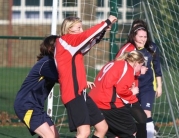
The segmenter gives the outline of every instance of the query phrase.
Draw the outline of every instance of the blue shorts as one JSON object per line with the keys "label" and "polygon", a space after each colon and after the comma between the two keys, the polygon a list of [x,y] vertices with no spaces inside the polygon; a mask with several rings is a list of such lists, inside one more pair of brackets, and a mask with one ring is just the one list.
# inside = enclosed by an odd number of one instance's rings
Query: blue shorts
{"label": "blue shorts", "polygon": [[151,91],[147,90],[145,91],[139,92],[139,94],[137,95],[139,102],[140,103],[142,108],[144,109],[142,110],[147,110],[152,111],[153,105],[155,98],[155,94],[157,93],[153,90],[149,90]]}
{"label": "blue shorts", "polygon": [[15,108],[15,110],[16,114],[21,121],[26,125],[29,130],[31,134],[31,135],[35,135],[37,133],[33,132],[40,126],[44,123],[47,122],[49,125],[50,126],[54,125],[53,121],[51,119],[47,114],[45,111],[42,111],[38,108],[26,110],[21,110],[17,108],[19,107]]}
{"label": "blue shorts", "polygon": [[66,104],[65,103],[66,110],[67,108],[67,112],[68,118],[69,128],[71,132],[76,131],[77,131],[77,128],[82,125],[88,125],[93,126],[102,121],[103,119],[104,121],[104,117],[103,115],[94,102],[88,95],[87,93],[86,96],[86,100],[85,102],[84,96],[83,94],[79,96],[72,100]]}

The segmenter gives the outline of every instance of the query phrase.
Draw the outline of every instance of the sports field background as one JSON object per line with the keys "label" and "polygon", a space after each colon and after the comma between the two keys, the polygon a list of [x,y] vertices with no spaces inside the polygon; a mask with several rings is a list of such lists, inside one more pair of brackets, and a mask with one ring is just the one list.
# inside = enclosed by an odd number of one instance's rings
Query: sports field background
{"label": "sports field background", "polygon": [[[79,0],[58,0],[61,2],[65,3],[63,9],[60,13],[60,18],[57,22],[57,34],[59,34],[60,24],[64,15],[76,15],[79,10],[73,5],[82,5],[81,7],[83,12],[79,14],[85,21],[84,29],[85,29],[93,25],[94,18],[97,18],[96,23],[101,21],[99,14],[100,13],[94,14],[98,7],[103,10],[104,14],[108,14],[107,10],[110,8],[112,14],[118,14],[119,22],[117,26],[116,25],[117,30],[113,30],[113,33],[107,33],[104,40],[95,48],[92,49],[85,57],[85,62],[88,76],[88,80],[93,81],[96,74],[97,70],[94,70],[97,65],[103,64],[109,60],[110,60],[110,55],[115,54],[117,50],[125,41],[132,21],[137,18],[147,19],[148,15],[148,23],[151,27],[151,31],[155,41],[158,45],[160,49],[164,82],[163,85],[163,95],[155,101],[153,114],[154,120],[161,134],[168,138],[175,137],[176,131],[175,133],[174,123],[176,124],[178,130],[179,122],[179,101],[179,84],[178,86],[179,78],[179,45],[178,47],[179,39],[178,23],[179,3],[175,0],[148,0],[144,1],[140,0],[110,0],[110,2],[116,2],[114,6],[118,6],[119,10],[122,6],[122,2],[127,1],[127,6],[122,11],[114,12],[111,7],[106,6],[106,9],[103,9],[103,3],[109,0],[81,0],[81,3],[74,3]],[[30,15],[25,19],[18,19],[20,11],[30,10],[28,7],[20,7],[21,3],[26,1],[28,5],[36,5],[31,9],[35,15],[39,11],[44,11],[48,14],[52,9],[52,1],[48,0],[44,0],[44,3],[48,6],[44,8],[37,7],[36,3],[39,4],[41,0],[0,0],[0,78],[0,138],[30,138],[31,136],[26,128],[14,114],[13,104],[15,96],[27,74],[36,61],[36,57],[39,52],[39,45],[42,41],[44,37],[50,35],[51,29],[51,19],[46,20],[41,18],[29,19]],[[69,133],[66,117],[61,116],[56,118],[55,117],[64,113],[64,106],[57,107],[61,104],[58,97],[59,91],[57,85],[54,92],[56,96],[54,99],[54,108],[53,117],[61,133],[61,138],[74,134]],[[68,12],[69,6],[72,6],[74,12]],[[145,4],[147,12],[147,17],[143,6],[143,1]],[[123,19],[123,11],[127,10],[125,19]],[[63,119],[65,119],[61,127],[58,123]],[[17,18],[17,19],[12,19],[13,11]],[[172,118],[172,110],[174,114],[174,118]]]}

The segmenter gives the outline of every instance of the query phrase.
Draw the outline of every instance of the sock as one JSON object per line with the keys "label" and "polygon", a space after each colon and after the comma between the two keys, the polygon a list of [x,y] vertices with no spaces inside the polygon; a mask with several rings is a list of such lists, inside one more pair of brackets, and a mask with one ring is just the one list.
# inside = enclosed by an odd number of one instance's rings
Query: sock
{"label": "sock", "polygon": [[137,129],[136,138],[147,138],[147,132],[146,127],[146,123],[136,123]]}
{"label": "sock", "polygon": [[94,135],[92,135],[92,138],[100,138]]}
{"label": "sock", "polygon": [[154,124],[152,118],[150,117],[151,118],[147,118],[147,138],[154,138],[154,130],[155,132],[154,128]]}

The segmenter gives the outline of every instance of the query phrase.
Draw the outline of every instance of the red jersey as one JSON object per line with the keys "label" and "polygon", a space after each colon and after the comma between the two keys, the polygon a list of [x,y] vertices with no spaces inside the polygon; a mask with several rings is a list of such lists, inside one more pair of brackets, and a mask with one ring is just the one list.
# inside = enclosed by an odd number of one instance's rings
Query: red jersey
{"label": "red jersey", "polygon": [[87,86],[86,74],[84,65],[83,60],[83,55],[96,43],[95,39],[107,26],[111,24],[110,20],[106,20],[106,21],[94,26],[87,30],[79,34],[67,34],[62,36],[56,40],[56,47],[54,56],[59,76],[60,89],[62,102],[65,104],[75,98],[76,96],[81,95],[81,93]]}
{"label": "red jersey", "polygon": [[121,56],[124,52],[130,52],[137,49],[135,47],[133,44],[129,43],[128,43],[124,45],[118,52],[116,56],[117,57]]}
{"label": "red jersey", "polygon": [[97,76],[94,83],[96,87],[93,87],[89,94],[89,95],[94,101],[97,104],[98,108],[103,109],[119,108],[123,106],[124,106],[124,101],[127,105],[127,103],[134,103],[138,101],[136,96],[134,95],[130,89],[132,86],[134,82],[134,70],[130,64],[123,60],[118,60],[120,61],[114,61],[110,62],[103,67]]}
{"label": "red jersey", "polygon": [[[116,56],[117,57],[121,56],[124,52],[130,52],[137,49],[135,47],[133,44],[129,43],[128,43],[124,45],[118,52]],[[135,74],[135,86],[138,86],[138,77],[140,74],[140,72],[139,72]]]}

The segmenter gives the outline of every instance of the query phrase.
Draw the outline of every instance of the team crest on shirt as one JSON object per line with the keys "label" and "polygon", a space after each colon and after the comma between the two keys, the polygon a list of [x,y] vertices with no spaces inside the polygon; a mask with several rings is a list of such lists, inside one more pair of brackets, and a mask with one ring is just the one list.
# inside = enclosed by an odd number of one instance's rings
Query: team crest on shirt
{"label": "team crest on shirt", "polygon": [[146,107],[150,107],[150,103],[148,103],[147,102]]}
{"label": "team crest on shirt", "polygon": [[153,45],[148,46],[151,48],[149,49],[153,49]]}

